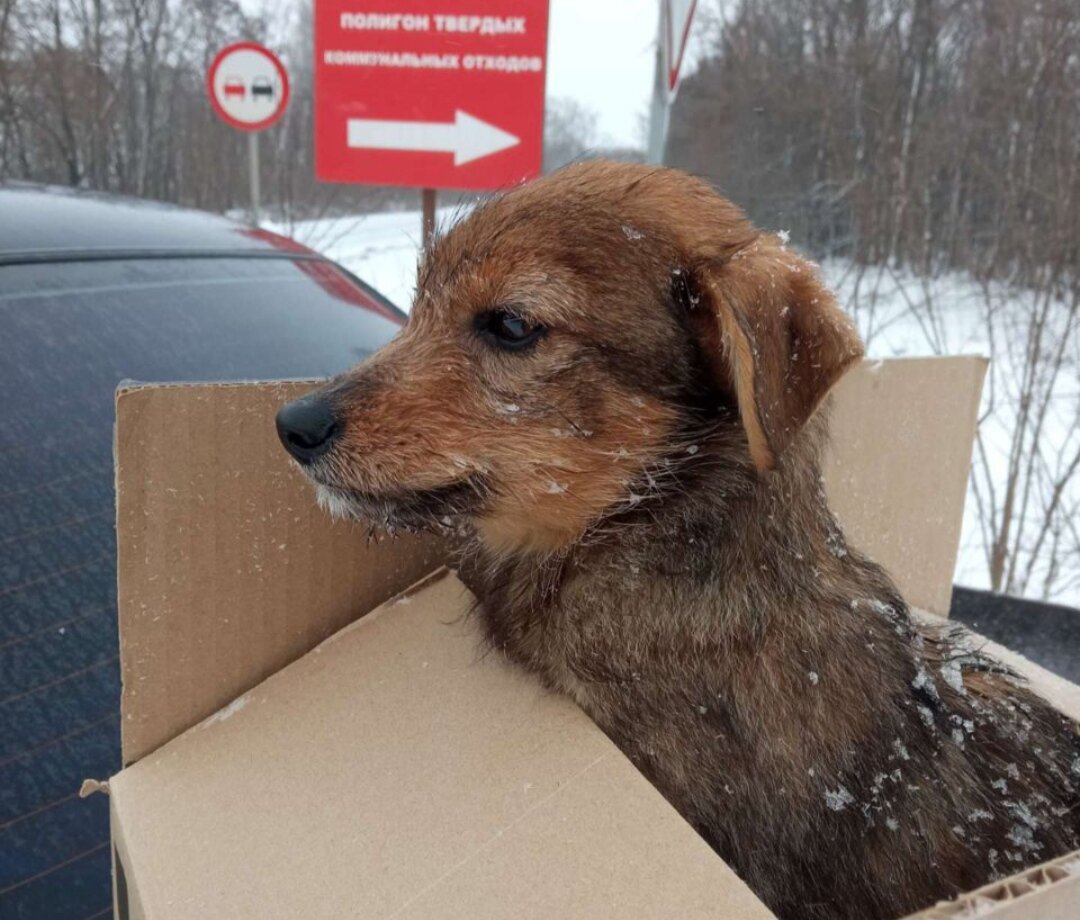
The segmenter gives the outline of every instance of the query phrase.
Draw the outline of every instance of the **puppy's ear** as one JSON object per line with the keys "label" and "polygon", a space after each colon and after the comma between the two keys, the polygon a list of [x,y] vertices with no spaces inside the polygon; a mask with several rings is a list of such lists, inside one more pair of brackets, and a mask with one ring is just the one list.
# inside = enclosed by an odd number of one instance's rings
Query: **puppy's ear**
{"label": "puppy's ear", "polygon": [[730,257],[700,265],[692,272],[699,297],[692,316],[705,347],[714,362],[721,386],[736,402],[753,462],[760,473],[773,469],[777,459],[846,370],[863,355],[863,346],[853,323],[840,308],[808,262],[784,248],[774,236],[762,234]]}

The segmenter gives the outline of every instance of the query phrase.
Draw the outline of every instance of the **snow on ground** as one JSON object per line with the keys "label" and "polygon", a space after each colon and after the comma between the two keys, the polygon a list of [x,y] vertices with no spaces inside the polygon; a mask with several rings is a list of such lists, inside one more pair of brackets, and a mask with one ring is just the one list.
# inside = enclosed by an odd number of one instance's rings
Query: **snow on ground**
{"label": "snow on ground", "polygon": [[[940,354],[995,354],[995,390],[999,396],[992,407],[984,397],[982,435],[986,466],[1000,496],[1015,422],[1015,401],[1001,396],[1009,387],[1024,331],[1015,324],[1033,308],[1033,295],[999,287],[985,288],[960,273],[926,279],[885,266],[860,268],[844,260],[829,260],[820,269],[843,306],[855,317],[871,357],[922,356]],[[292,227],[270,226],[340,262],[407,311],[411,305],[421,229],[419,212],[394,212],[300,222]],[[1054,386],[1054,406],[1038,438],[1062,456],[1075,450],[1078,392],[1075,368]],[[986,542],[973,490],[968,498],[956,581],[972,587],[989,587]],[[1061,602],[1080,606],[1080,559],[1067,554],[1050,597]],[[1030,578],[1014,590],[1035,597],[1043,597],[1046,568],[1038,550]],[[460,216],[460,209],[448,208],[438,211],[439,226],[446,227]],[[1024,524],[1034,540],[1042,519],[1035,514]],[[988,310],[995,314],[995,350],[986,318]],[[1080,482],[1068,489],[1070,502],[1080,502]],[[1074,359],[1080,360],[1079,347],[1073,342]]]}
{"label": "snow on ground", "polygon": [[[267,229],[289,236],[343,265],[404,310],[409,310],[415,285],[416,263],[422,232],[420,211],[402,211],[300,221],[291,226],[275,223],[265,223]],[[439,227],[447,226],[459,217],[460,208],[441,208],[436,213]]]}
{"label": "snow on ground", "polygon": [[[1000,507],[1008,478],[1010,450],[1026,465],[1028,457],[1035,460],[1030,477],[1019,477],[1018,496],[1029,495],[1028,511],[1019,513],[1013,531],[1023,535],[1012,593],[1080,606],[1080,559],[1075,548],[1054,550],[1055,542],[1075,540],[1070,509],[1080,504],[1080,478],[1074,476],[1054,500],[1054,481],[1064,475],[1076,457],[1080,433],[1080,339],[1075,326],[1066,326],[1067,309],[1062,302],[1051,302],[1047,315],[1047,329],[1038,352],[1043,356],[1033,369],[1027,364],[1029,323],[1046,305],[1037,293],[1000,284],[983,285],[958,272],[927,279],[885,266],[862,267],[834,259],[820,268],[843,306],[855,317],[871,358],[958,354],[991,356],[980,412],[979,440],[976,445],[956,575],[957,583],[980,588],[989,587],[987,539],[980,512],[995,500]],[[1033,406],[1022,443],[1013,444],[1022,413],[1021,378],[1030,369],[1034,373],[1029,385]],[[1055,379],[1049,375],[1050,357],[1060,345],[1066,363]],[[1055,500],[1059,507],[1052,528],[1044,528],[1046,505]],[[1042,424],[1034,420],[1041,395],[1046,395],[1047,412]]]}

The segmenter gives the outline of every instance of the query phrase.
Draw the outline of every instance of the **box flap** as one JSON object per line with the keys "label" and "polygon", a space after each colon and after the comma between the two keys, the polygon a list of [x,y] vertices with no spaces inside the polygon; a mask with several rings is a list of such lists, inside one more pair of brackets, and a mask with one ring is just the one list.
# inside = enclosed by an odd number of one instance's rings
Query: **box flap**
{"label": "box flap", "polygon": [[832,440],[824,471],[829,502],[851,543],[887,569],[910,604],[942,616],[948,616],[983,379],[989,362],[979,356],[868,361],[851,371],[836,387],[832,419]]}
{"label": "box flap", "polygon": [[437,541],[409,539],[369,544],[364,528],[330,521],[315,505],[313,491],[277,443],[273,418],[280,405],[314,386],[311,382],[123,387],[117,393],[116,460],[118,595],[121,653],[123,763],[133,762],[214,711],[439,564],[443,553]]}
{"label": "box flap", "polygon": [[449,575],[363,618],[191,730],[112,778],[110,786],[117,831],[126,843],[125,877],[137,886],[140,906],[148,920],[183,920],[195,916],[243,918],[489,918],[633,917],[638,918],[767,918],[773,916],[575,705],[549,693],[496,654],[483,654],[468,614],[472,596]]}

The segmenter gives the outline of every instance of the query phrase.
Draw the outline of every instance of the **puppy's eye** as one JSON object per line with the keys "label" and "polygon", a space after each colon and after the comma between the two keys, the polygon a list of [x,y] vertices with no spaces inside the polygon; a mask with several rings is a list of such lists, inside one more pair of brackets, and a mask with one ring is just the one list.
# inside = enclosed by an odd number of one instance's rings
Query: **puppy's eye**
{"label": "puppy's eye", "polygon": [[509,350],[522,350],[536,343],[547,331],[545,327],[511,311],[499,309],[487,312],[477,317],[477,329],[486,340],[500,349]]}

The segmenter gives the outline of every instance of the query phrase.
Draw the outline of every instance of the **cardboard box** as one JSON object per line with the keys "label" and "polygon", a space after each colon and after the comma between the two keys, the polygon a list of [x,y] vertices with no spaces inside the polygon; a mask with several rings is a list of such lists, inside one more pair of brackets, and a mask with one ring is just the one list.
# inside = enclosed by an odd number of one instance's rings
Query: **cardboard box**
{"label": "cardboard box", "polygon": [[[770,913],[572,702],[550,694],[479,645],[467,590],[445,569],[398,593],[441,563],[445,548],[430,538],[369,543],[361,527],[331,523],[314,507],[312,492],[275,442],[272,420],[277,407],[310,383],[123,387],[117,399],[117,477],[124,770],[110,780],[117,918],[340,918],[771,917]],[[979,359],[917,359],[865,365],[846,377],[837,392],[827,487],[849,538],[889,567],[910,600],[940,615],[947,610],[984,361]],[[988,888],[925,916],[952,917],[978,903],[994,918],[1075,916],[1080,879],[1067,858]],[[1038,691],[1074,717],[1080,717],[1080,689],[1021,661]]]}

